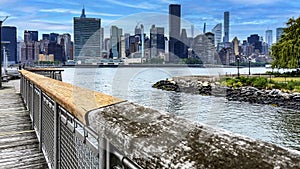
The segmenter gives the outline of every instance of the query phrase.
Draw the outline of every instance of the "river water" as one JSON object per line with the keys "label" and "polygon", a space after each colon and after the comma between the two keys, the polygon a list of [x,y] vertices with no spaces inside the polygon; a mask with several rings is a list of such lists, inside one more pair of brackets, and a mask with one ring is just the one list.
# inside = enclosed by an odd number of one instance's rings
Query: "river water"
{"label": "river water", "polygon": [[[177,68],[135,68],[65,68],[63,74],[63,81],[111,95],[155,109],[169,112],[193,121],[204,123],[209,125],[253,138],[273,143],[293,149],[300,150],[300,111],[289,110],[269,105],[262,105],[233,101],[228,101],[224,98],[220,97],[196,95],[164,91],[152,88],[151,85],[160,80],[176,76],[193,75],[209,75],[232,74],[237,74],[237,68],[189,68],[185,67]],[[251,68],[251,73],[263,73],[268,70],[264,68]],[[248,74],[248,68],[239,69],[241,74]]]}

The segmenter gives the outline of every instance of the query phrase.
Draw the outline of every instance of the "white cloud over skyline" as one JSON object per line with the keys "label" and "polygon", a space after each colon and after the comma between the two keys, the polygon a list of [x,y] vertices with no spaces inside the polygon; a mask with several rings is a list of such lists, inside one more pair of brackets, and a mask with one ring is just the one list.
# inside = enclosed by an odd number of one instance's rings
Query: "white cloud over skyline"
{"label": "white cloud over skyline", "polygon": [[300,17],[300,2],[294,1],[290,2],[281,0],[254,0],[250,1],[242,0],[217,0],[219,1],[207,0],[198,1],[190,0],[151,0],[147,1],[137,0],[129,0],[125,1],[117,0],[91,0],[82,2],[69,0],[60,1],[48,0],[0,0],[0,18],[6,16],[10,16],[8,20],[2,25],[15,26],[18,28],[18,35],[23,36],[23,31],[32,29],[37,30],[41,33],[49,33],[53,32],[62,33],[70,33],[72,36],[73,26],[73,17],[80,17],[82,6],[85,6],[87,17],[93,17],[100,18],[102,22],[102,26],[106,28],[105,32],[109,32],[109,25],[114,24],[123,28],[123,32],[133,32],[135,26],[137,21],[144,23],[148,33],[152,24],[159,26],[164,26],[166,34],[168,36],[168,4],[173,3],[177,3],[181,4],[181,15],[186,24],[181,26],[188,29],[193,24],[200,33],[205,22],[207,26],[207,31],[209,31],[217,24],[223,22],[223,15],[224,11],[230,11],[230,39],[236,36],[240,39],[244,39],[254,33],[265,36],[265,30],[270,29],[274,30],[274,37],[276,28],[285,26],[285,22],[291,17]]}

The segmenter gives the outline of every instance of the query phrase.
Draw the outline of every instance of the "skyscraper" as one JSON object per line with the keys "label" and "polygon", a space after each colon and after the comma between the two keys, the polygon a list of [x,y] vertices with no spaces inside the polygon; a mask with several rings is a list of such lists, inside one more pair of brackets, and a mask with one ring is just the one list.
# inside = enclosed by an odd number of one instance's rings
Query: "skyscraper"
{"label": "skyscraper", "polygon": [[283,28],[277,28],[276,31],[276,42],[279,42],[280,39],[282,34],[283,34]]}
{"label": "skyscraper", "polygon": [[57,41],[57,43],[61,45],[63,49],[63,56],[62,60],[64,61],[68,60],[72,58],[71,53],[71,45],[72,47],[71,40],[71,35],[67,33],[64,34],[60,35],[59,34]]}
{"label": "skyscraper", "polygon": [[74,17],[74,59],[77,60],[79,59],[84,60],[90,58],[95,58],[100,57],[101,41],[100,43],[101,29],[101,19],[95,18],[88,18],[86,17],[84,8],[83,7],[81,17]]}
{"label": "skyscraper", "polygon": [[110,34],[111,54],[114,59],[120,58],[121,54],[121,43],[122,29],[120,29],[116,26],[112,26],[111,25]]}
{"label": "skyscraper", "polygon": [[38,31],[29,31],[25,30],[24,33],[24,40],[25,42],[32,41],[36,41],[34,42],[38,41]]}
{"label": "skyscraper", "polygon": [[258,34],[251,34],[253,35],[249,35],[251,36],[247,38],[248,43],[253,46],[255,47],[253,48],[259,50],[259,52],[262,52],[262,41],[260,41],[260,36],[259,38]]}
{"label": "skyscraper", "polygon": [[38,31],[29,31],[25,30],[24,33],[24,42],[25,44],[26,45],[22,46],[21,53],[21,61],[22,63],[26,63],[28,64],[32,63],[37,60],[38,56],[40,52],[40,44],[38,41]]}
{"label": "skyscraper", "polygon": [[222,23],[218,23],[212,30],[213,35],[214,33],[215,41],[214,39],[216,47],[220,42],[221,44],[222,38]]}
{"label": "skyscraper", "polygon": [[272,44],[273,42],[273,35],[272,30],[266,30],[266,35],[265,39],[266,37],[266,42],[269,48]]}
{"label": "skyscraper", "polygon": [[165,44],[164,29],[163,27],[155,27],[153,24],[150,30],[150,43],[151,53],[151,57],[153,57],[158,56],[159,52],[165,53],[164,52],[165,48]]}
{"label": "skyscraper", "polygon": [[169,57],[170,62],[172,62],[176,61],[178,57],[179,57],[181,52],[180,49],[180,44],[181,46],[180,39],[181,21],[181,6],[178,4],[170,4],[169,7],[169,42]]}
{"label": "skyscraper", "polygon": [[224,13],[224,33],[223,42],[229,42],[229,12],[227,11],[225,12]]}
{"label": "skyscraper", "polygon": [[42,34],[42,40],[50,40],[50,35],[48,34]]}
{"label": "skyscraper", "polygon": [[49,38],[50,42],[58,43],[56,42],[58,42],[58,38],[59,34],[55,33],[50,33]]}
{"label": "skyscraper", "polygon": [[1,50],[3,49],[2,47],[5,46],[5,48],[8,64],[13,64],[17,63],[17,39],[16,35],[17,29],[16,27],[4,26],[2,28],[2,32],[1,41],[4,41],[8,43],[2,43],[1,49]]}

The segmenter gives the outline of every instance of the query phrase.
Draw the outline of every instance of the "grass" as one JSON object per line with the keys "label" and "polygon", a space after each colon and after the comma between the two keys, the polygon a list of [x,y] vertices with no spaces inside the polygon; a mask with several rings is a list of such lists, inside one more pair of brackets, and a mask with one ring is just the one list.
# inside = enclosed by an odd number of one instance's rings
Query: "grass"
{"label": "grass", "polygon": [[278,89],[286,91],[299,92],[300,92],[300,77],[277,77],[273,78],[259,77],[249,77],[240,76],[242,77],[230,78],[225,78],[221,80],[221,84],[227,86],[233,87],[235,88],[245,86],[251,86],[255,87],[259,89]]}
{"label": "grass", "polygon": [[300,77],[277,77],[273,78],[270,78],[276,82],[283,82],[296,81],[300,81]]}

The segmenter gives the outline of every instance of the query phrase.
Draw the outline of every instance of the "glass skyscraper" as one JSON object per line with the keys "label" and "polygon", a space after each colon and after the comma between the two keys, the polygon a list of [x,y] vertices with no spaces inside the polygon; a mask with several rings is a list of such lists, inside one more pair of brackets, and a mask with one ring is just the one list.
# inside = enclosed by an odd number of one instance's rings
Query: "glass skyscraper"
{"label": "glass skyscraper", "polygon": [[181,42],[180,44],[180,39],[181,21],[181,6],[178,4],[170,4],[169,7],[169,61],[172,62],[176,61],[178,57],[179,57],[181,53],[180,48]]}
{"label": "glass skyscraper", "polygon": [[[18,62],[17,57],[17,38],[16,33],[17,35],[17,29],[16,27],[4,26],[2,28],[2,34],[1,39],[2,43],[1,50],[3,49],[3,46],[5,46],[5,50],[7,58],[8,64],[14,64]],[[3,58],[2,60],[4,60]]]}
{"label": "glass skyscraper", "polygon": [[265,40],[268,45],[269,48],[272,44],[273,42],[273,35],[272,30],[266,30],[266,38],[265,36],[266,40]]}
{"label": "glass skyscraper", "polygon": [[225,12],[224,13],[224,33],[223,42],[229,42],[229,12],[227,11]]}
{"label": "glass skyscraper", "polygon": [[101,55],[101,44],[100,40],[101,32],[101,19],[95,18],[86,18],[85,14],[85,10],[83,8],[82,12],[81,17],[74,17],[74,59],[76,60],[95,59],[100,57]]}
{"label": "glass skyscraper", "polygon": [[212,30],[212,33],[214,33],[214,38],[216,39],[214,39],[216,47],[220,42],[221,44],[222,38],[222,23],[218,23]]}
{"label": "glass skyscraper", "polygon": [[276,31],[276,42],[279,42],[280,39],[282,34],[283,34],[283,28],[277,28]]}

